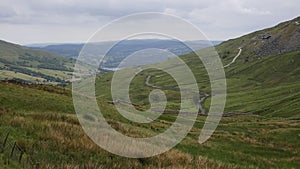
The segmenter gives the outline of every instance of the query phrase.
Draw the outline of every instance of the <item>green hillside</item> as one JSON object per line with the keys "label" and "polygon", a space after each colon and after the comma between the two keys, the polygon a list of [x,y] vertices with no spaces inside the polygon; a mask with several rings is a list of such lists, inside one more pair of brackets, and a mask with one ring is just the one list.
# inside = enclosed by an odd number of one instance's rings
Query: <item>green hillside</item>
{"label": "green hillside", "polygon": [[[295,142],[299,138],[300,100],[300,43],[299,38],[293,38],[299,36],[300,28],[296,23],[300,18],[295,19],[278,25],[274,27],[249,34],[242,37],[224,42],[216,47],[216,48],[222,59],[224,65],[230,63],[239,52],[239,48],[242,48],[241,53],[234,63],[229,66],[224,68],[226,74],[227,88],[227,97],[225,111],[224,109],[225,116],[234,116],[231,124],[221,123],[213,137],[219,132],[223,133],[240,132],[235,135],[243,140],[249,135],[257,141],[250,141],[245,144],[237,140],[237,138],[229,136],[228,140],[218,147],[211,148],[206,156],[223,161],[243,161],[247,164],[254,164],[260,168],[268,168],[272,166],[276,168],[291,168],[290,164],[300,165],[298,157],[300,153],[300,149],[296,146],[292,151],[294,154],[291,161],[287,162],[283,162],[286,166],[280,166],[270,159],[271,158],[276,161],[281,161],[287,157],[281,156],[283,151],[289,151],[289,146],[283,146],[281,151],[270,153],[271,149],[284,144],[288,145]],[[148,95],[154,88],[146,84],[147,77],[151,76],[150,83],[157,87],[164,90],[168,99],[168,104],[165,112],[177,112],[180,105],[180,97],[176,83],[170,75],[159,70],[144,70],[136,76],[131,83],[130,90],[130,98],[133,103],[143,109],[149,108]],[[207,72],[195,54],[191,53],[180,57],[192,70],[197,80],[201,97],[204,93],[210,94],[210,86]],[[110,86],[113,73],[109,73],[96,79],[96,93],[99,97],[111,101]],[[195,144],[184,146],[185,152],[192,152],[204,148]],[[208,113],[211,100],[209,96],[205,101],[203,106]],[[261,39],[253,38],[263,36],[260,34],[267,34],[271,36],[266,39]],[[277,48],[281,51],[272,49],[272,44],[279,41]],[[221,155],[222,150],[229,151],[228,154]],[[233,152],[240,154],[241,157],[232,156]],[[212,139],[206,144],[216,144]],[[284,128],[291,125],[295,127],[294,129]],[[220,154],[208,155],[217,151]],[[224,116],[223,122],[229,120]],[[257,161],[250,161],[252,157]],[[202,153],[195,153],[203,155],[208,152]],[[255,132],[261,133],[253,136]],[[231,147],[236,145],[237,149]],[[260,159],[255,159],[258,155]],[[260,124],[263,120],[264,125]],[[277,140],[281,137],[282,141]],[[182,148],[182,144],[178,147]],[[200,53],[203,51],[196,51]]]}
{"label": "green hillside", "polygon": [[43,83],[48,82],[63,83],[66,81],[70,80],[72,73],[73,69],[74,61],[70,59],[66,59],[58,55],[47,52],[36,50],[31,49],[18,45],[6,42],[0,40],[0,78],[3,79],[7,78],[8,79],[15,78],[31,82],[36,82]]}
{"label": "green hillside", "polygon": [[224,61],[226,63],[230,62],[235,55],[238,51],[238,47],[243,49],[240,59],[241,62],[246,62],[264,57],[264,56],[275,55],[286,53],[294,51],[299,51],[300,47],[299,42],[300,44],[300,17],[295,18],[295,19],[281,23],[271,28],[266,29],[257,31],[243,36],[235,39],[232,39],[222,43],[216,47],[219,52],[220,56]]}
{"label": "green hillside", "polygon": [[[6,134],[10,134],[8,141],[3,153],[0,152],[0,168],[19,168],[24,165],[28,166],[26,159],[30,156],[30,160],[33,164],[40,163],[41,168],[135,168],[139,169],[144,168],[154,169],[155,168],[202,168],[206,166],[213,168],[244,168],[235,164],[221,162],[221,161],[181,152],[185,148],[179,148],[155,157],[142,159],[130,159],[111,154],[95,145],[83,131],[78,121],[73,109],[71,94],[69,90],[57,87],[44,85],[20,85],[12,83],[6,83],[0,82],[0,141],[3,142]],[[128,123],[128,121],[118,120],[119,116],[107,101],[98,100],[101,107],[106,110],[105,113],[110,124],[114,126],[119,132],[123,132],[140,136],[146,131],[151,134],[156,134],[167,125],[161,121],[150,125],[153,127],[145,125],[136,128]],[[19,165],[18,160],[19,154],[16,154],[17,159],[11,159],[9,158],[14,140],[26,153]],[[185,147],[191,139],[190,137],[182,146]],[[203,118],[201,118],[198,125],[203,125]],[[176,116],[169,116],[170,120]],[[195,129],[194,134],[200,129]]]}
{"label": "green hillside", "polygon": [[[246,115],[240,116],[224,117],[212,137],[202,145],[198,144],[198,137],[206,117],[199,116],[193,128],[185,139],[172,150],[161,155],[150,158],[140,159],[129,159],[111,154],[95,145],[83,131],[78,121],[73,109],[71,94],[69,90],[52,86],[40,85],[20,85],[9,83],[0,83],[0,116],[0,137],[2,142],[6,133],[10,133],[9,141],[11,144],[5,147],[4,153],[0,153],[0,168],[19,168],[18,160],[10,159],[10,164],[6,164],[12,148],[11,145],[15,141],[26,153],[22,160],[22,165],[27,164],[26,158],[30,156],[30,161],[35,164],[38,163],[44,168],[121,168],[206,168],[271,168],[297,168],[299,165],[298,157],[299,153],[299,148],[298,135],[300,127],[298,122],[299,118],[291,117],[278,117],[274,118],[262,115]],[[98,98],[98,102],[107,120],[116,130],[129,136],[138,137],[153,136],[163,131],[170,126],[176,117],[176,114],[163,115],[153,122],[149,124],[137,124],[130,122],[116,112],[109,102]]]}
{"label": "green hillside", "polygon": [[[295,24],[300,18],[294,20],[282,23],[274,27],[252,33],[236,39],[224,42],[216,47],[216,48],[222,59],[224,65],[228,64],[237,55],[239,46],[243,49],[240,55],[233,64],[224,68],[226,74],[227,88],[227,104],[224,113],[236,112],[243,113],[251,112],[255,114],[270,115],[289,117],[295,116],[299,117],[299,106],[300,96],[299,98],[300,66],[300,40],[294,41],[293,37],[300,36],[300,25]],[[150,83],[165,89],[169,96],[170,105],[175,105],[179,106],[180,95],[178,95],[178,89],[174,80],[167,74],[158,70],[146,70],[136,76],[131,84],[130,89],[132,89],[131,95],[131,99],[137,104],[148,106],[148,94],[153,89],[145,84],[147,76],[151,76]],[[254,50],[252,46],[253,42],[253,38],[263,33],[263,32],[282,38],[289,42],[290,38],[293,43],[285,43],[279,48],[284,48],[286,52],[281,51],[281,53],[275,54],[272,53],[268,55],[250,54]],[[192,70],[197,80],[200,92],[210,93],[210,86],[207,72],[195,54],[182,55],[181,58]],[[97,79],[97,83],[96,94],[105,99],[110,99],[110,81],[113,73],[109,73]],[[270,43],[262,40],[263,46],[257,46],[256,51],[261,51],[264,46]],[[208,98],[204,105],[208,111],[210,98]],[[224,53],[228,54],[228,57],[221,57]],[[251,58],[246,61],[245,58]]]}

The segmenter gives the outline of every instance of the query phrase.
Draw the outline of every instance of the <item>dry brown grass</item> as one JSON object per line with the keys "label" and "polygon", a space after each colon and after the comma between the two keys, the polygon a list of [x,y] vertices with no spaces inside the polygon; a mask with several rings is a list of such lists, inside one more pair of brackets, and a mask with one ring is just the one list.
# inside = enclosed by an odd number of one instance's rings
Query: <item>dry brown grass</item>
{"label": "dry brown grass", "polygon": [[[53,161],[50,159],[41,158],[35,160],[40,161],[41,168],[58,169],[92,169],[111,168],[120,169],[118,168],[147,169],[184,169],[207,168],[214,168],[218,169],[225,168],[240,168],[233,165],[224,164],[220,162],[212,161],[206,158],[200,157],[194,157],[176,150],[171,150],[160,155],[149,158],[135,159],[123,158],[109,153],[100,148],[86,135],[76,119],[76,116],[72,115],[59,114],[53,113],[49,114],[35,113],[2,113],[2,118],[6,119],[3,122],[17,129],[21,129],[28,132],[34,130],[34,136],[40,140],[38,141],[22,140],[22,142],[28,150],[35,147],[35,158],[39,157],[38,153],[50,152],[53,150],[58,151],[55,153],[60,153],[66,155],[65,152],[71,152],[86,153],[86,159],[78,159],[63,161]],[[126,125],[119,122],[111,121],[109,123],[115,128],[124,132],[128,132],[131,130]],[[88,158],[94,154],[101,154],[101,158],[91,160]],[[138,136],[139,132],[135,131],[133,135]]]}
{"label": "dry brown grass", "polygon": [[242,168],[234,165],[227,165],[223,163],[215,161],[213,161],[203,157],[193,157],[187,154],[181,152],[177,150],[171,150],[167,152],[158,156],[154,157],[155,162],[156,160],[156,164],[155,166],[151,165],[144,168],[151,169],[201,169],[235,169]]}
{"label": "dry brown grass", "polygon": [[[220,162],[212,161],[202,157],[193,157],[187,154],[182,153],[176,150],[171,150],[163,154],[147,159],[140,159],[128,161],[131,169],[238,169],[243,168],[233,165],[226,165]],[[89,161],[84,164],[67,164],[55,165],[47,164],[42,166],[43,168],[52,169],[102,169],[107,168],[105,165]],[[109,167],[114,169],[127,168],[123,164],[116,163]]]}

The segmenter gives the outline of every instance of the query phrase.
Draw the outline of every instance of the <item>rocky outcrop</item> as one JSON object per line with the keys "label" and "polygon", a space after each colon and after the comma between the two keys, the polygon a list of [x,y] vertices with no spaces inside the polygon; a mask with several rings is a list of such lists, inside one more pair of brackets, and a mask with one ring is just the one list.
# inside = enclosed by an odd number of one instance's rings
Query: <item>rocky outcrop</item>
{"label": "rocky outcrop", "polygon": [[232,53],[236,53],[238,48],[240,47],[244,50],[239,58],[245,62],[250,62],[255,59],[264,57],[265,56],[276,55],[300,50],[300,17],[299,17],[292,20],[285,22],[279,24],[273,27],[258,31],[248,34],[236,39],[232,39],[222,43],[216,47],[221,56],[223,60],[228,60],[233,59],[227,56],[233,56]]}
{"label": "rocky outcrop", "polygon": [[288,22],[282,25],[281,25],[276,28],[268,30],[253,37],[251,43],[255,45],[254,46],[250,51],[256,55],[257,57],[261,57],[269,55],[275,55],[279,54],[293,51],[300,50],[300,27],[299,25],[294,23],[300,23],[298,22]]}

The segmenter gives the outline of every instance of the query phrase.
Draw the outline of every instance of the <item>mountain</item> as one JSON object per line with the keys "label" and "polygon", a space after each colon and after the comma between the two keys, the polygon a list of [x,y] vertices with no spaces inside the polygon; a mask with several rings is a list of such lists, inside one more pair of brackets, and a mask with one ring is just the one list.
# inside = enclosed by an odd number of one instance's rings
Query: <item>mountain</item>
{"label": "mountain", "polygon": [[57,54],[63,56],[67,58],[76,58],[78,56],[81,49],[84,45],[85,44],[54,44],[46,45],[40,44],[37,44],[33,45],[29,45],[27,46],[33,49],[36,49],[46,51]]}
{"label": "mountain", "polygon": [[65,58],[56,54],[39,50],[35,50],[25,47],[0,40],[0,75],[1,79],[8,78],[16,78],[30,81],[45,82],[64,82],[71,75],[73,70],[74,60]]}
{"label": "mountain", "polygon": [[229,56],[234,54],[234,53],[238,48],[242,48],[243,50],[241,57],[245,61],[247,61],[271,55],[276,55],[300,50],[300,17],[295,18],[295,19],[281,23],[271,28],[266,29],[257,31],[243,36],[239,38],[229,40],[218,45],[217,48],[220,52],[221,58],[230,60]]}
{"label": "mountain", "polygon": [[229,64],[238,53],[240,47],[241,51],[240,55],[236,59],[236,63],[226,68],[227,77],[242,77],[247,78],[247,81],[254,81],[268,85],[274,86],[283,83],[287,83],[297,81],[300,77],[299,73],[300,71],[300,21],[300,17],[294,18],[296,19],[281,23],[273,27],[266,29],[254,32],[236,39],[233,39],[222,43],[216,47],[224,64],[225,65]]}
{"label": "mountain", "polygon": [[[133,53],[144,49],[155,48],[160,49],[164,49],[168,50],[176,55],[181,55],[189,53],[193,50],[197,50],[214,45],[219,44],[221,41],[212,41],[211,44],[206,41],[189,41],[183,42],[189,45],[192,49],[187,48],[182,42],[175,40],[150,39],[136,39],[134,40],[125,40],[118,43],[105,55],[109,56],[105,58],[105,62],[103,66],[109,68],[113,68],[117,67],[122,60]],[[84,44],[59,44],[55,45],[50,45],[42,47],[32,47],[30,48],[42,50],[58,54],[67,58],[77,58]],[[106,42],[98,42],[92,43],[95,47],[100,48],[106,47],[112,45],[117,42],[113,41],[108,41]]]}

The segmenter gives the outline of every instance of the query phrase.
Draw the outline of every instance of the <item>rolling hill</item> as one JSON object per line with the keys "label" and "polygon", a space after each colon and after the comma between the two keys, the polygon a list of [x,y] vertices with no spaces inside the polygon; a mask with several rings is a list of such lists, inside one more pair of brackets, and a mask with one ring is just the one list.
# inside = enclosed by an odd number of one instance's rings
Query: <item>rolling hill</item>
{"label": "rolling hill", "polygon": [[0,79],[9,79],[13,78],[18,79],[21,81],[27,81],[33,83],[56,83],[54,84],[64,83],[71,80],[73,68],[75,62],[71,59],[67,59],[61,56],[52,53],[39,50],[34,50],[29,48],[14,44],[3,41],[0,41]]}

